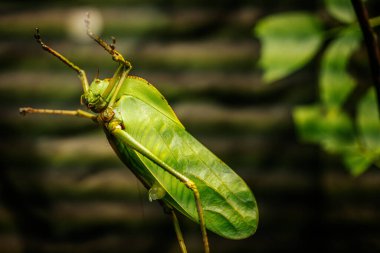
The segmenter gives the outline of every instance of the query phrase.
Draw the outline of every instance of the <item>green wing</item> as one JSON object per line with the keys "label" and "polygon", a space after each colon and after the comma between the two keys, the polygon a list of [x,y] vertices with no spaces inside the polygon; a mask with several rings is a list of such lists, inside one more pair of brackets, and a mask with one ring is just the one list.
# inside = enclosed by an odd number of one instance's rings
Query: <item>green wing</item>
{"label": "green wing", "polygon": [[127,76],[119,92],[120,96],[119,98],[124,95],[130,95],[144,101],[152,107],[181,126],[183,127],[181,123],[178,119],[171,107],[168,104],[166,100],[158,90],[154,86],[144,79],[140,77],[134,76]]}
{"label": "green wing", "polygon": [[[194,181],[199,189],[207,228],[212,231],[222,236],[233,239],[242,239],[251,235],[256,231],[258,220],[258,211],[256,202],[252,193],[244,181],[230,168],[186,131],[180,123],[147,102],[133,96],[123,95],[116,105],[122,118],[126,131],[144,146],[170,166]],[[178,180],[145,157],[133,151],[125,149],[121,150],[119,146],[119,156],[124,156],[134,160],[128,162],[128,166],[133,166],[132,170],[144,181],[151,185],[156,181],[167,191],[164,200],[195,222],[198,218],[193,193]]]}

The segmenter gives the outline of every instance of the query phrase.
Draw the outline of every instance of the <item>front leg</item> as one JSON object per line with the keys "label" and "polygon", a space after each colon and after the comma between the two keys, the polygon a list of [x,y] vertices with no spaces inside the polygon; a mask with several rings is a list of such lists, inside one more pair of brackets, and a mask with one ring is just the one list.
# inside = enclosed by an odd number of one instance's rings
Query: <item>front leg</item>
{"label": "front leg", "polygon": [[113,60],[119,63],[119,67],[113,76],[106,90],[102,93],[102,97],[108,97],[114,89],[113,95],[109,103],[109,106],[112,107],[115,102],[119,90],[128,74],[132,68],[132,66],[130,62],[124,59],[124,58],[115,48],[115,43],[116,41],[114,37],[112,44],[109,44],[102,39],[97,35],[96,35],[91,31],[90,26],[89,13],[87,13],[87,17],[85,21],[87,31],[87,35],[100,45],[102,47],[112,56]]}
{"label": "front leg", "polygon": [[90,26],[90,17],[88,12],[85,21],[87,31],[87,35],[100,45],[102,47],[112,56],[113,60],[125,66],[125,68],[129,71],[132,67],[131,63],[129,61],[125,60],[123,56],[116,50],[115,49],[115,43],[116,41],[114,37],[112,37],[112,44],[109,44],[102,39],[97,35],[96,35],[91,31]]}
{"label": "front leg", "polygon": [[82,84],[83,90],[86,94],[87,90],[88,92],[89,86],[85,71],[81,69],[61,54],[44,43],[41,38],[38,27],[37,29],[36,27],[36,31],[34,36],[36,40],[41,46],[43,49],[51,54],[56,57],[69,67],[77,72]]}

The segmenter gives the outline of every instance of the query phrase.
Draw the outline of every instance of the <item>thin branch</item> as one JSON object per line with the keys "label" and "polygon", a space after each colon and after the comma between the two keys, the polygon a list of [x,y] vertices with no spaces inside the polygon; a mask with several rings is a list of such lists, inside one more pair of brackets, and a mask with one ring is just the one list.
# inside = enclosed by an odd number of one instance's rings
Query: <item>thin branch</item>
{"label": "thin branch", "polygon": [[377,102],[379,115],[380,117],[380,53],[378,45],[377,37],[375,33],[372,29],[369,22],[368,12],[363,3],[362,0],[351,0],[354,9],[363,35],[367,51],[372,74],[373,84],[375,88],[377,97]]}

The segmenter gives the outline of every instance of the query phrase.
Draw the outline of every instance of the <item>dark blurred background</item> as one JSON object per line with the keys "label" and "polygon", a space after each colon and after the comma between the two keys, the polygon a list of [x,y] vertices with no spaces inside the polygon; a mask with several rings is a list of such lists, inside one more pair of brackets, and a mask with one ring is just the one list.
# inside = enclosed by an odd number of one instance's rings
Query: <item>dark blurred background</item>
{"label": "dark blurred background", "polygon": [[[34,28],[38,26],[45,41],[85,70],[91,81],[99,68],[101,78],[110,77],[117,66],[98,45],[84,37],[84,19],[86,11],[90,11],[93,30],[98,31],[106,40],[115,35],[117,49],[134,64],[133,75],[139,75],[151,82],[164,94],[188,130],[221,158],[246,180],[257,198],[260,212],[260,223],[257,233],[248,239],[237,241],[225,239],[210,233],[211,252],[376,252],[380,252],[380,169],[372,168],[359,177],[353,177],[345,170],[339,158],[323,153],[318,146],[302,144],[298,141],[290,113],[294,105],[313,103],[317,98],[318,59],[284,80],[268,85],[263,84],[257,62],[260,52],[260,45],[251,30],[259,19],[271,14],[297,10],[309,11],[325,17],[323,1],[288,0],[284,1],[234,1],[214,0],[174,1],[133,0],[81,1],[1,1],[0,6],[0,93],[1,115],[0,226],[0,252],[72,253],[101,252],[179,252],[170,218],[163,213],[159,205],[148,201],[147,192],[116,156],[108,144],[102,130],[89,121],[77,118],[37,115],[23,117],[18,114],[18,107],[29,106],[40,108],[75,109],[80,108],[81,85],[74,72],[40,48],[33,38]],[[202,252],[201,236],[197,225],[180,216],[180,220],[189,252]],[[354,57],[353,64],[365,64],[365,51],[363,47]],[[371,1],[370,12],[379,14],[379,3]],[[367,80],[368,71],[356,76]]]}

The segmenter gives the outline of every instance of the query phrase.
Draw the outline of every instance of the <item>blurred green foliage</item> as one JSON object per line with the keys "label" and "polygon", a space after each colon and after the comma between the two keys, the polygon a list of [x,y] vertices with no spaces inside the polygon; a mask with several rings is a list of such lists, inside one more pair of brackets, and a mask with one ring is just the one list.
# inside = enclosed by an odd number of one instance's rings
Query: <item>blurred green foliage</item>
{"label": "blurred green foliage", "polygon": [[[361,32],[358,27],[353,9],[349,0],[325,0],[325,5],[327,12],[339,25],[331,30],[323,29],[323,22],[321,17],[312,13],[301,12],[283,13],[269,16],[261,20],[254,29],[262,44],[262,51],[259,63],[263,71],[263,79],[268,83],[276,81],[289,75],[307,64],[320,51],[321,55],[318,83],[319,81],[319,101],[314,104],[295,107],[293,111],[293,117],[299,135],[302,140],[321,145],[325,151],[342,156],[344,164],[353,175],[359,175],[373,165],[379,167],[380,143],[380,125],[376,99],[373,88],[369,88],[357,101],[354,106],[355,112],[350,114],[346,109],[346,103],[358,84],[348,71],[347,67],[353,54],[358,50],[362,39]],[[327,45],[322,49],[323,44]]]}
{"label": "blurred green foliage", "polygon": [[263,81],[270,82],[277,80],[286,76],[290,73],[296,70],[308,62],[315,54],[321,45],[322,39],[322,31],[321,22],[315,17],[303,12],[296,12],[292,13],[286,13],[270,16],[260,21],[256,27],[255,32],[262,42],[261,57],[259,63],[264,70]]}

